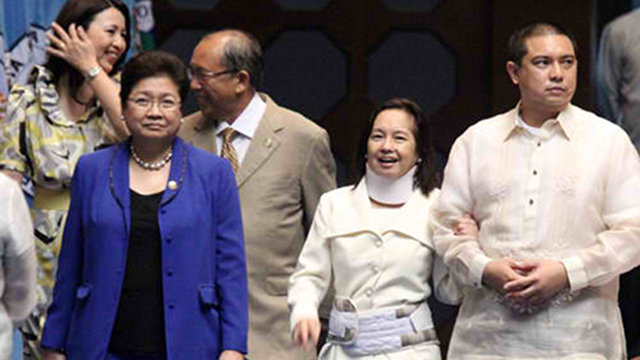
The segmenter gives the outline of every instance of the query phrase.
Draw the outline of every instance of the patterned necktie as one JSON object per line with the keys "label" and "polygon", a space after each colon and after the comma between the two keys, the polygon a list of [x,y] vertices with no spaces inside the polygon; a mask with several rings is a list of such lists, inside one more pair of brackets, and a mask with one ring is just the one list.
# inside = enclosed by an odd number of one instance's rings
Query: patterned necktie
{"label": "patterned necktie", "polygon": [[233,139],[237,133],[235,130],[230,127],[228,127],[222,131],[222,137],[223,141],[220,156],[230,161],[235,175],[237,174],[238,166],[238,159],[236,150],[232,144]]}

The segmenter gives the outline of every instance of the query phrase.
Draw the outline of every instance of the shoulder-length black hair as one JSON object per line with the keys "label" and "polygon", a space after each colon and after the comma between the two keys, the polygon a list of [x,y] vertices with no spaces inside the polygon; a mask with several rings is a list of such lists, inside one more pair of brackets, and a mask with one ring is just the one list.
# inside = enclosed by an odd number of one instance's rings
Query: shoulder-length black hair
{"label": "shoulder-length black hair", "polygon": [[364,176],[366,169],[368,142],[369,137],[373,128],[376,117],[383,111],[391,109],[396,109],[404,111],[410,115],[414,121],[413,134],[416,140],[416,152],[418,159],[417,168],[414,177],[414,187],[419,188],[423,194],[428,195],[432,189],[436,188],[439,184],[439,175],[435,161],[434,152],[432,144],[428,118],[420,106],[410,99],[402,98],[392,98],[379,105],[373,112],[368,122],[367,126],[361,134],[357,155],[358,170],[360,179]]}
{"label": "shoulder-length black hair", "polygon": [[[114,65],[111,74],[116,73],[125,60],[125,55],[129,49],[131,36],[131,28],[129,11],[126,5],[120,0],[68,0],[63,6],[58,15],[55,21],[58,24],[66,31],[72,23],[82,27],[86,32],[97,15],[103,11],[112,7],[119,11],[124,16],[126,29],[125,38],[125,48],[123,54]],[[53,75],[53,83],[56,84],[63,75],[69,74],[69,88],[71,96],[75,97],[77,92],[84,80],[84,74],[82,74],[64,60],[55,56],[49,56],[45,66]]]}

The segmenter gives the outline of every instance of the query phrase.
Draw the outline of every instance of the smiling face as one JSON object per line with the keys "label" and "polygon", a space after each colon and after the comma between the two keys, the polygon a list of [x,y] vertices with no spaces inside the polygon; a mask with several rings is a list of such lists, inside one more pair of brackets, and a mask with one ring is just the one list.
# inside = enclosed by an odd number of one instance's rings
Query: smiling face
{"label": "smiling face", "polygon": [[135,139],[146,138],[144,139],[173,140],[179,130],[181,117],[179,87],[167,76],[156,76],[142,79],[133,87],[126,104],[123,107],[123,113],[126,124]]}
{"label": "smiling face", "polygon": [[528,112],[533,118],[546,119],[563,110],[570,102],[576,90],[577,76],[577,60],[573,46],[569,38],[563,35],[539,35],[526,39],[527,52],[520,66],[511,61],[507,63],[507,70],[513,83],[519,86],[522,102],[523,116],[526,121]]}
{"label": "smiling face", "polygon": [[367,164],[372,171],[378,175],[391,179],[396,179],[401,177],[407,173],[416,163],[418,159],[416,148],[416,140],[415,136],[416,128],[415,120],[412,115],[403,110],[397,109],[388,109],[382,111],[376,116],[371,133],[369,135],[367,146]]}
{"label": "smiling face", "polygon": [[110,7],[96,15],[86,30],[88,37],[95,46],[97,59],[100,65],[106,73],[111,72],[116,62],[124,53],[126,49],[126,24],[123,14],[115,8]]}
{"label": "smiling face", "polygon": [[190,82],[190,88],[194,93],[200,109],[207,119],[233,121],[243,108],[240,104],[239,97],[243,89],[235,72],[223,66],[224,47],[228,38],[223,34],[214,34],[202,40],[195,48],[190,63],[191,71],[195,74],[207,73],[218,75],[204,76],[193,76]]}

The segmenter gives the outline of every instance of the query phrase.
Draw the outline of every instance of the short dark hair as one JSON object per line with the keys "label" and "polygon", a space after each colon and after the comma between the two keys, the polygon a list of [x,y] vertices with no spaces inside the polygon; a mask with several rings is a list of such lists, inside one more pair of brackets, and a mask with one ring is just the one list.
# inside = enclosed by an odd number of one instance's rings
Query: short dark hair
{"label": "short dark hair", "polygon": [[439,185],[439,176],[435,160],[434,152],[432,144],[428,117],[419,105],[410,99],[402,98],[392,98],[379,105],[373,112],[364,130],[361,135],[357,155],[357,161],[360,178],[364,176],[366,168],[368,145],[368,140],[374,125],[375,120],[378,115],[385,110],[396,109],[401,110],[411,115],[414,120],[414,126],[412,131],[416,141],[416,152],[418,159],[417,168],[414,177],[414,187],[419,188],[423,194],[428,195],[430,191]]}
{"label": "short dark hair", "polygon": [[[126,30],[125,37],[125,48],[123,54],[114,65],[111,74],[115,73],[120,67],[125,59],[125,55],[130,45],[131,33],[131,28],[129,11],[126,5],[120,0],[68,0],[63,6],[58,15],[55,21],[58,24],[65,30],[73,23],[81,27],[86,31],[97,15],[107,9],[112,7],[119,11],[124,17]],[[69,88],[71,96],[75,97],[77,92],[84,80],[84,75],[79,72],[63,59],[50,55],[45,66],[53,75],[53,84],[57,83],[60,78],[65,74],[69,73]]]}
{"label": "short dark hair", "polygon": [[527,39],[535,36],[548,35],[562,35],[567,37],[571,41],[576,57],[578,53],[578,46],[574,36],[561,26],[556,24],[541,22],[537,22],[527,24],[515,30],[511,35],[508,42],[508,60],[513,62],[520,66],[522,65],[522,60],[528,52],[526,41]]}
{"label": "short dark hair", "polygon": [[159,76],[166,76],[178,87],[181,100],[185,98],[189,89],[189,79],[187,73],[186,67],[180,58],[172,54],[162,51],[145,51],[139,53],[131,58],[124,66],[121,77],[121,86],[120,97],[123,109],[126,108],[127,101],[133,88],[142,80],[147,78]]}
{"label": "short dark hair", "polygon": [[224,45],[224,54],[221,60],[222,64],[226,69],[239,71],[244,70],[248,72],[250,76],[250,82],[254,89],[258,89],[261,85],[264,62],[263,57],[263,50],[258,40],[251,34],[245,31],[234,29],[224,29],[208,35],[209,36],[222,32],[228,33],[230,37]]}

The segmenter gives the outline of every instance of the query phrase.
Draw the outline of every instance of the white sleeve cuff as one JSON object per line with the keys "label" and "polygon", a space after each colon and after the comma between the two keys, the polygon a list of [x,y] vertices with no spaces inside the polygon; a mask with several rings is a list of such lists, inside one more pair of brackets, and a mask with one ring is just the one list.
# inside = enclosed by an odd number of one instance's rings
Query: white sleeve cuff
{"label": "white sleeve cuff", "polygon": [[579,257],[575,256],[565,259],[561,260],[567,272],[570,290],[572,292],[579,290],[588,286],[588,277],[585,269],[583,260]]}
{"label": "white sleeve cuff", "polygon": [[473,287],[480,288],[482,287],[482,278],[484,270],[487,265],[491,260],[491,259],[482,253],[478,253],[480,254],[475,255],[472,260],[469,267],[469,278]]}

